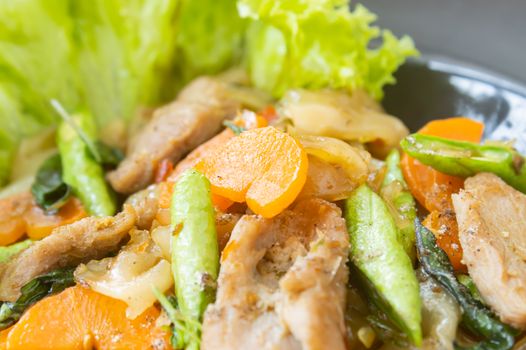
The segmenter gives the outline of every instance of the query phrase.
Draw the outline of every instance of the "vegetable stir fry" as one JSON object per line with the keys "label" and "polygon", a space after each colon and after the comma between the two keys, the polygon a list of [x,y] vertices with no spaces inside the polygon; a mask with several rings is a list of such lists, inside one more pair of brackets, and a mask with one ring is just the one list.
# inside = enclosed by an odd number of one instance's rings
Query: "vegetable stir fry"
{"label": "vegetable stir fry", "polygon": [[364,7],[341,0],[302,1],[298,0],[139,0],[51,1],[23,0],[0,2],[0,187],[0,349],[253,349],[508,350],[525,341],[526,319],[526,161],[506,140],[482,140],[484,125],[465,116],[432,121],[412,135],[403,122],[380,107],[384,85],[396,83],[392,73],[409,57],[419,55],[411,40],[374,26],[375,16]]}

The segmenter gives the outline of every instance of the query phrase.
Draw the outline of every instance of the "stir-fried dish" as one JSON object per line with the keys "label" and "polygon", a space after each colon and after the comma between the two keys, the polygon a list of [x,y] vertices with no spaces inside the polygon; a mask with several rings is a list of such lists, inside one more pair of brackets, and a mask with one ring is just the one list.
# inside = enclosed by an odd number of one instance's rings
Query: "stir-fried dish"
{"label": "stir-fried dish", "polygon": [[483,140],[484,125],[468,116],[434,120],[412,135],[402,121],[386,113],[380,105],[384,85],[394,83],[393,73],[407,58],[418,54],[409,37],[399,38],[372,25],[375,16],[360,4],[351,8],[346,0],[328,1],[271,0],[61,1],[20,0],[0,2],[0,266],[0,348],[8,350],[66,349],[332,349],[421,349],[434,350],[463,349],[498,350],[526,348],[523,332],[526,328],[526,161],[513,147],[513,140]]}

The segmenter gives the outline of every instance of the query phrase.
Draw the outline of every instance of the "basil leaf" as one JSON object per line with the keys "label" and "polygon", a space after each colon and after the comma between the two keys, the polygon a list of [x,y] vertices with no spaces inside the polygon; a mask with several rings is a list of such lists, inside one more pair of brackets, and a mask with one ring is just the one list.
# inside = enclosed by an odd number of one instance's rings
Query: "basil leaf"
{"label": "basil leaf", "polygon": [[31,188],[31,191],[37,204],[49,214],[56,213],[68,200],[71,194],[71,188],[63,181],[62,174],[62,166],[61,159],[59,154],[55,154],[46,160],[39,168],[34,182]]}
{"label": "basil leaf", "polygon": [[100,164],[104,166],[111,167],[115,167],[124,159],[124,155],[122,151],[117,148],[109,146],[102,142],[97,141],[95,145],[97,149],[98,154],[100,158]]}
{"label": "basil leaf", "polygon": [[26,284],[21,289],[21,296],[14,302],[4,302],[0,307],[0,329],[4,329],[15,323],[22,315],[27,308],[46,296],[58,293],[75,284],[73,272],[75,268],[69,268],[67,269],[58,269],[37,277]]}

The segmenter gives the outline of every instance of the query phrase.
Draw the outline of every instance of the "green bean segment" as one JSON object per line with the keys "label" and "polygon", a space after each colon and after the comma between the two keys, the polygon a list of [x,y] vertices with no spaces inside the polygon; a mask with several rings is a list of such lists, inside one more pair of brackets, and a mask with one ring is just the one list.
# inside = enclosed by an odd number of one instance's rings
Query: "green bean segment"
{"label": "green bean segment", "polygon": [[371,283],[385,303],[384,310],[393,320],[400,329],[405,332],[412,343],[419,346],[422,340],[421,319],[421,302],[419,294],[419,285],[411,261],[399,239],[398,229],[386,205],[381,198],[366,185],[362,185],[346,200],[345,217],[350,238],[350,257],[353,263]]}
{"label": "green bean segment", "polygon": [[412,134],[401,141],[401,146],[404,151],[424,164],[428,165],[441,172],[451,175],[462,177],[469,177],[482,172],[487,172],[496,174],[511,186],[526,194],[526,163],[524,157],[511,147],[495,144],[489,144],[481,145],[469,142],[451,140],[433,136],[417,134]]}
{"label": "green bean segment", "polygon": [[[171,246],[172,266],[176,288],[176,294],[180,310],[183,316],[201,323],[203,314],[207,306],[214,300],[216,284],[219,268],[219,254],[215,221],[215,213],[211,199],[210,184],[204,175],[194,170],[190,170],[181,175],[175,186],[171,206],[171,218],[173,233]],[[198,349],[199,345],[194,337],[188,337],[187,349]],[[194,327],[192,331],[199,334],[199,330]]]}

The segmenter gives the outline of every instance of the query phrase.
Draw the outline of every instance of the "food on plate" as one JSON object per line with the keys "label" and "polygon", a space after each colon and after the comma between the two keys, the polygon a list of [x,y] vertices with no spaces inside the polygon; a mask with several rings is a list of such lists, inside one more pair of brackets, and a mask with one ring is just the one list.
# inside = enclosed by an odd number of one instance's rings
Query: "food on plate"
{"label": "food on plate", "polygon": [[526,325],[526,292],[525,287],[526,249],[524,233],[526,228],[526,223],[524,219],[526,212],[526,195],[517,191],[508,185],[498,176],[488,173],[480,173],[466,180],[464,190],[452,197],[458,219],[460,240],[464,251],[464,259],[470,274],[483,300],[496,311],[502,320],[520,328]]}
{"label": "food on plate", "polygon": [[257,215],[245,215],[238,222],[221,256],[221,268],[217,284],[217,299],[207,310],[204,318],[202,348],[207,349],[274,348],[300,348],[313,349],[327,347],[334,349],[345,349],[344,304],[348,270],[346,265],[347,257],[348,237],[340,209],[334,205],[320,199],[306,199],[273,218],[267,219]]}
{"label": "food on plate", "polygon": [[394,73],[407,58],[419,55],[411,39],[374,26],[375,14],[346,0],[326,1],[273,0],[59,1],[18,0],[0,4],[0,350],[102,349],[214,349],[351,350],[450,349],[518,350],[526,338],[526,161],[509,140],[483,140],[484,124],[467,116],[432,120],[413,134],[399,117],[386,112],[381,105],[385,85],[396,83]]}

